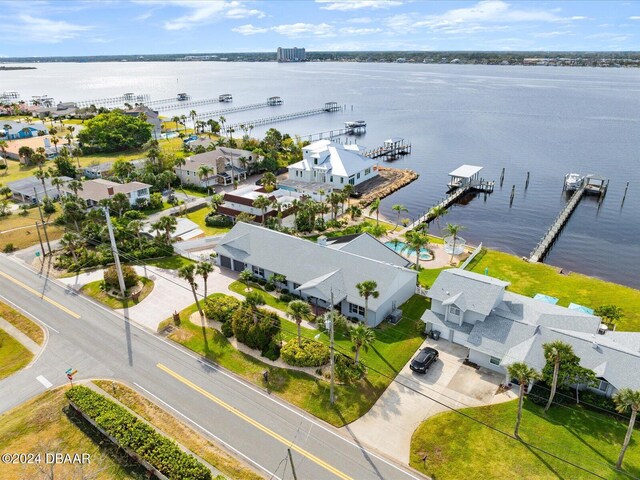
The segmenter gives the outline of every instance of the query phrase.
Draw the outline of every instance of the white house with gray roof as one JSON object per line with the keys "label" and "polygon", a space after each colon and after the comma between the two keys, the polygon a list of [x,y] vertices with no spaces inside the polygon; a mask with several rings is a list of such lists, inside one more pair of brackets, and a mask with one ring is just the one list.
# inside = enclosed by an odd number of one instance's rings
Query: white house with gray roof
{"label": "white house with gray roof", "polygon": [[370,326],[377,326],[394,310],[411,297],[415,291],[417,272],[406,268],[407,260],[371,237],[363,239],[357,238],[350,241],[333,245],[320,239],[320,244],[255,225],[239,222],[221,240],[216,247],[217,261],[220,266],[239,272],[249,268],[257,277],[267,279],[275,273],[286,276],[286,288],[313,304],[325,309],[330,307],[332,294],[334,304],[344,316],[365,319],[365,300],[359,295],[356,284],[372,279],[377,283],[378,298],[370,298],[365,322]]}
{"label": "white house with gray roof", "polygon": [[640,333],[622,332],[607,332],[602,334],[600,317],[552,304],[507,291],[509,283],[492,277],[458,269],[450,269],[442,271],[427,294],[432,300],[431,309],[423,314],[422,319],[426,325],[426,331],[437,330],[443,339],[465,346],[469,349],[468,359],[477,365],[506,374],[506,366],[516,362],[524,362],[541,372],[546,362],[543,353],[543,344],[558,340],[569,343],[581,360],[581,365],[594,371],[600,382],[593,389],[598,392],[610,396],[622,387],[640,389]]}

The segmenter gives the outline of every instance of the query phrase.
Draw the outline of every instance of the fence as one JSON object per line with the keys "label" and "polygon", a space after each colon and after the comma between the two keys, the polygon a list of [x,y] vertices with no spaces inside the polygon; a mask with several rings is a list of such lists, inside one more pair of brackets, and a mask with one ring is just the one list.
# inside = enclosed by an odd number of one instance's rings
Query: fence
{"label": "fence", "polygon": [[481,242],[471,254],[463,263],[459,268],[463,270],[465,269],[482,249],[483,246]]}

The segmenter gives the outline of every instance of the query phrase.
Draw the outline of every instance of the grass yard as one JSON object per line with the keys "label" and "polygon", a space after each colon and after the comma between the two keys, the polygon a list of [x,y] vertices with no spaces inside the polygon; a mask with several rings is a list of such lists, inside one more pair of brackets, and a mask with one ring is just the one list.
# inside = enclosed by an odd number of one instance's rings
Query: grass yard
{"label": "grass yard", "polygon": [[440,273],[445,269],[451,267],[444,267],[432,269],[425,268],[423,267],[420,271],[418,275],[419,284],[425,287],[429,287],[433,284]]}
{"label": "grass yard", "polygon": [[[270,389],[275,394],[335,426],[342,426],[356,420],[370,409],[398,372],[415,352],[422,342],[420,322],[413,319],[419,318],[429,304],[423,297],[414,296],[403,306],[406,317],[396,326],[384,324],[376,330],[377,339],[368,352],[361,352],[361,362],[371,368],[366,378],[354,385],[337,385],[336,390],[336,403],[332,407],[329,401],[329,383],[315,378],[302,372],[272,367],[253,357],[237,351],[221,333],[213,329],[199,327],[186,320],[196,309],[195,304],[179,313],[183,321],[180,327],[170,334],[169,338],[204,356],[259,386],[264,387],[262,372],[269,369]],[[335,337],[336,352],[351,355],[351,341],[338,333]],[[295,323],[282,319],[282,335],[284,340],[295,339],[297,330]],[[312,339],[319,331],[302,328],[302,335]],[[318,340],[328,344],[328,334],[321,334]]]}
{"label": "grass yard", "polygon": [[[13,243],[17,249],[22,249],[37,244],[39,240],[35,223],[40,221],[39,213],[37,208],[28,209],[28,215],[20,215],[21,211],[15,211],[11,215],[0,217],[0,252],[8,243]],[[47,227],[47,233],[51,241],[60,238],[64,233],[62,228],[51,224],[59,215],[60,207],[56,204],[57,213],[49,215],[44,214],[45,221],[49,224]],[[46,247],[45,239],[43,230],[41,229],[42,240]],[[1,176],[0,181],[4,181]]]}
{"label": "grass yard", "polygon": [[567,306],[572,302],[593,308],[606,304],[615,304],[622,308],[625,316],[617,323],[617,329],[627,331],[640,331],[640,291],[635,289],[576,273],[568,275],[561,275],[555,267],[539,263],[533,264],[528,263],[515,256],[492,250],[486,250],[475,258],[470,265],[472,271],[483,274],[488,267],[489,275],[512,282],[508,290],[531,297],[538,293],[542,293],[559,298],[558,305]]}
{"label": "grass yard", "polygon": [[177,191],[182,192],[190,196],[203,198],[208,196],[207,194],[197,190],[191,188],[187,185],[184,185],[177,188],[176,189]]}
{"label": "grass yard", "polygon": [[172,255],[172,256],[153,259],[149,259],[143,260],[147,265],[169,270],[177,270],[185,265],[196,263],[195,262],[185,257],[178,255]]}
{"label": "grass yard", "polygon": [[14,338],[3,330],[0,328],[0,379],[5,378],[26,366],[31,360],[33,358],[33,354]]}
{"label": "grass yard", "polygon": [[255,292],[260,295],[264,300],[266,305],[270,306],[279,310],[286,312],[288,304],[279,300],[279,299],[262,289],[261,285],[251,282],[249,283],[250,291],[247,291],[244,283],[240,281],[235,281],[229,285],[229,289],[234,292],[246,296],[247,293]]}
{"label": "grass yard", "polygon": [[[595,477],[483,426],[454,412],[448,412],[437,415],[421,424],[414,434],[411,443],[410,465],[437,480],[478,479],[497,478],[506,480],[579,479]],[[626,454],[623,466],[626,475],[613,469],[628,423],[615,420],[611,417],[580,408],[553,407],[546,415],[541,408],[526,400],[520,434],[523,440],[588,469],[607,479],[624,479],[640,477],[640,438],[637,429]],[[517,409],[517,400],[491,406],[463,409],[462,411],[503,431],[513,433]]]}
{"label": "grass yard", "polygon": [[101,289],[102,280],[91,282],[85,285],[81,288],[80,292],[96,300],[113,309],[121,309],[134,306],[141,302],[150,294],[154,287],[154,282],[148,278],[140,277],[143,287],[137,301],[130,299],[126,299],[122,300],[111,296]]}
{"label": "grass yard", "polygon": [[207,207],[188,213],[185,217],[196,223],[203,230],[207,236],[214,235],[220,235],[225,233],[229,231],[232,227],[226,227],[220,228],[207,226],[205,222],[205,218],[211,210]]}
{"label": "grass yard", "polygon": [[[0,416],[0,451],[4,452],[41,453],[57,451],[72,454],[90,453],[90,464],[81,467],[70,464],[59,464],[54,466],[51,478],[94,478],[100,480],[123,480],[143,478],[141,471],[133,472],[115,462],[115,449],[109,453],[104,446],[108,443],[99,438],[88,424],[78,422],[66,415],[68,403],[64,395],[65,388],[59,388],[47,392]],[[14,480],[18,478],[44,478],[36,465],[23,465],[5,464],[0,470],[0,480]]]}
{"label": "grass yard", "polygon": [[4,303],[0,302],[0,316],[17,328],[35,342],[40,345],[42,345],[45,337],[43,329],[39,325],[12,308]]}
{"label": "grass yard", "polygon": [[212,443],[188,426],[178,420],[157,405],[123,384],[104,380],[97,380],[93,382],[120,402],[152,424],[159,426],[165,433],[170,432],[171,438],[187,448],[210,464],[214,466],[230,478],[240,478],[248,480],[257,480],[262,478],[219,447]]}

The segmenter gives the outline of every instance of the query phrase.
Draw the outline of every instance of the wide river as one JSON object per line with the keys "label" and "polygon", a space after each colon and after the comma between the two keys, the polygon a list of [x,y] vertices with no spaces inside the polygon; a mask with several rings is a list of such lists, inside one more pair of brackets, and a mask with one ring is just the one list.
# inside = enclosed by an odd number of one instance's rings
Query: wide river
{"label": "wide river", "polygon": [[[286,133],[302,135],[341,127],[344,121],[364,119],[367,123],[367,133],[356,140],[368,147],[379,146],[388,137],[400,136],[412,143],[413,153],[392,166],[413,169],[421,175],[418,180],[382,201],[382,213],[393,219],[392,204],[404,204],[410,210],[406,217],[415,218],[444,196],[449,172],[463,164],[483,165],[482,177],[496,180],[496,189],[492,195],[479,195],[453,207],[443,221],[464,225],[463,237],[469,242],[527,257],[568,199],[562,190],[564,174],[571,172],[601,174],[611,180],[604,202],[584,198],[544,262],[640,289],[640,69],[605,69],[496,66],[326,63],[291,64],[198,62],[144,63],[55,63],[37,64],[37,70],[0,72],[0,91],[17,90],[26,101],[33,95],[48,94],[60,102],[102,98],[130,92],[150,94],[152,100],[174,97],[178,92],[187,92],[195,99],[216,97],[222,93],[233,93],[233,104],[196,106],[198,112],[265,101],[266,97],[280,95],[285,102],[282,106],[225,115],[228,123],[254,120],[273,115],[316,108],[331,100],[347,106],[344,113],[329,113],[254,129],[252,135],[259,136],[272,126]],[[503,188],[498,187],[502,167],[506,169]],[[512,185],[516,185],[513,205],[509,202]],[[622,201],[626,183],[630,183],[624,206]],[[528,189],[524,189],[527,171],[531,173]]]}

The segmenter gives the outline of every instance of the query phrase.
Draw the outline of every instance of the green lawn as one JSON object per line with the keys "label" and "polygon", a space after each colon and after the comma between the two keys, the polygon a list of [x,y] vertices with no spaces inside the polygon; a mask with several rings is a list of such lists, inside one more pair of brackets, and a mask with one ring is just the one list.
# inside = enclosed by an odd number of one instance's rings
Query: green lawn
{"label": "green lawn", "polygon": [[183,192],[193,197],[199,197],[203,198],[208,196],[207,194],[191,188],[189,186],[185,185],[184,186],[178,187],[177,190],[181,192]]}
{"label": "green lawn", "polygon": [[93,298],[98,301],[113,309],[120,309],[134,306],[141,302],[150,294],[154,287],[154,282],[151,280],[144,277],[139,278],[143,284],[143,288],[137,301],[130,299],[126,299],[122,300],[111,296],[101,289],[102,280],[91,282],[83,286],[80,291],[82,293]]}
{"label": "green lawn", "polygon": [[17,328],[35,342],[41,346],[44,341],[44,331],[39,325],[12,308],[4,303],[0,302],[0,316]]}
{"label": "green lawn", "polygon": [[252,282],[249,283],[251,290],[248,292],[244,283],[240,281],[235,281],[229,285],[229,289],[234,292],[246,296],[246,294],[250,292],[254,292],[260,295],[264,300],[265,304],[282,311],[286,312],[288,304],[279,300],[268,292],[264,291],[261,286]]}
{"label": "green lawn", "polygon": [[228,227],[220,228],[207,226],[205,222],[205,218],[211,210],[207,207],[194,211],[189,213],[184,216],[197,224],[204,231],[206,236],[215,235],[219,235],[227,232],[232,228]]}
{"label": "green lawn", "polygon": [[[336,404],[331,406],[329,400],[329,385],[327,381],[320,381],[304,373],[291,370],[269,367],[260,360],[237,351],[222,334],[212,329],[199,327],[185,320],[196,310],[195,304],[181,311],[182,324],[169,338],[237,373],[253,383],[263,387],[262,372],[270,370],[270,389],[275,394],[335,426],[342,426],[360,417],[370,409],[398,372],[411,357],[422,342],[420,322],[412,319],[419,318],[429,304],[424,298],[415,296],[404,305],[406,317],[396,326],[384,324],[375,330],[377,339],[368,352],[361,352],[362,362],[370,368],[367,378],[354,385],[337,385],[336,390]],[[296,337],[297,328],[295,323],[282,319],[282,334],[284,341]],[[336,352],[351,355],[351,342],[340,335],[336,335]],[[302,328],[302,335],[312,339],[319,331]],[[322,333],[318,340],[328,344],[328,336]],[[206,332],[206,342],[202,339]]]}
{"label": "green lawn", "polygon": [[185,265],[196,263],[188,258],[177,255],[172,255],[172,256],[153,259],[149,259],[143,260],[147,265],[165,269],[170,270],[177,270]]}
{"label": "green lawn", "polygon": [[29,363],[33,357],[32,353],[28,350],[19,342],[3,330],[0,328],[0,380],[12,374],[21,369]]}
{"label": "green lawn", "polygon": [[440,273],[445,269],[451,267],[444,267],[432,269],[425,268],[423,267],[420,271],[418,275],[419,284],[425,287],[429,287],[433,284]]}
{"label": "green lawn", "polygon": [[606,304],[616,304],[624,310],[624,318],[618,322],[617,329],[627,331],[640,331],[640,291],[635,289],[576,273],[565,275],[558,273],[558,268],[539,263],[531,264],[526,262],[517,257],[502,252],[487,250],[476,257],[470,266],[472,271],[479,273],[484,273],[487,267],[489,275],[512,282],[508,290],[531,297],[538,293],[542,293],[559,298],[558,305],[567,306],[572,302],[593,308]]}
{"label": "green lawn", "polygon": [[[411,443],[410,465],[437,480],[477,479],[510,479],[519,480],[596,478],[587,473],[542,453],[453,412],[447,412],[436,416],[421,424],[414,434]],[[520,433],[523,440],[595,472],[604,478],[611,479],[639,478],[640,473],[640,436],[637,430],[626,454],[623,466],[628,476],[613,470],[628,423],[618,421],[604,415],[580,408],[553,407],[546,415],[541,408],[526,400]],[[517,400],[509,402],[486,407],[470,408],[461,410],[473,417],[512,435],[516,416]]]}

